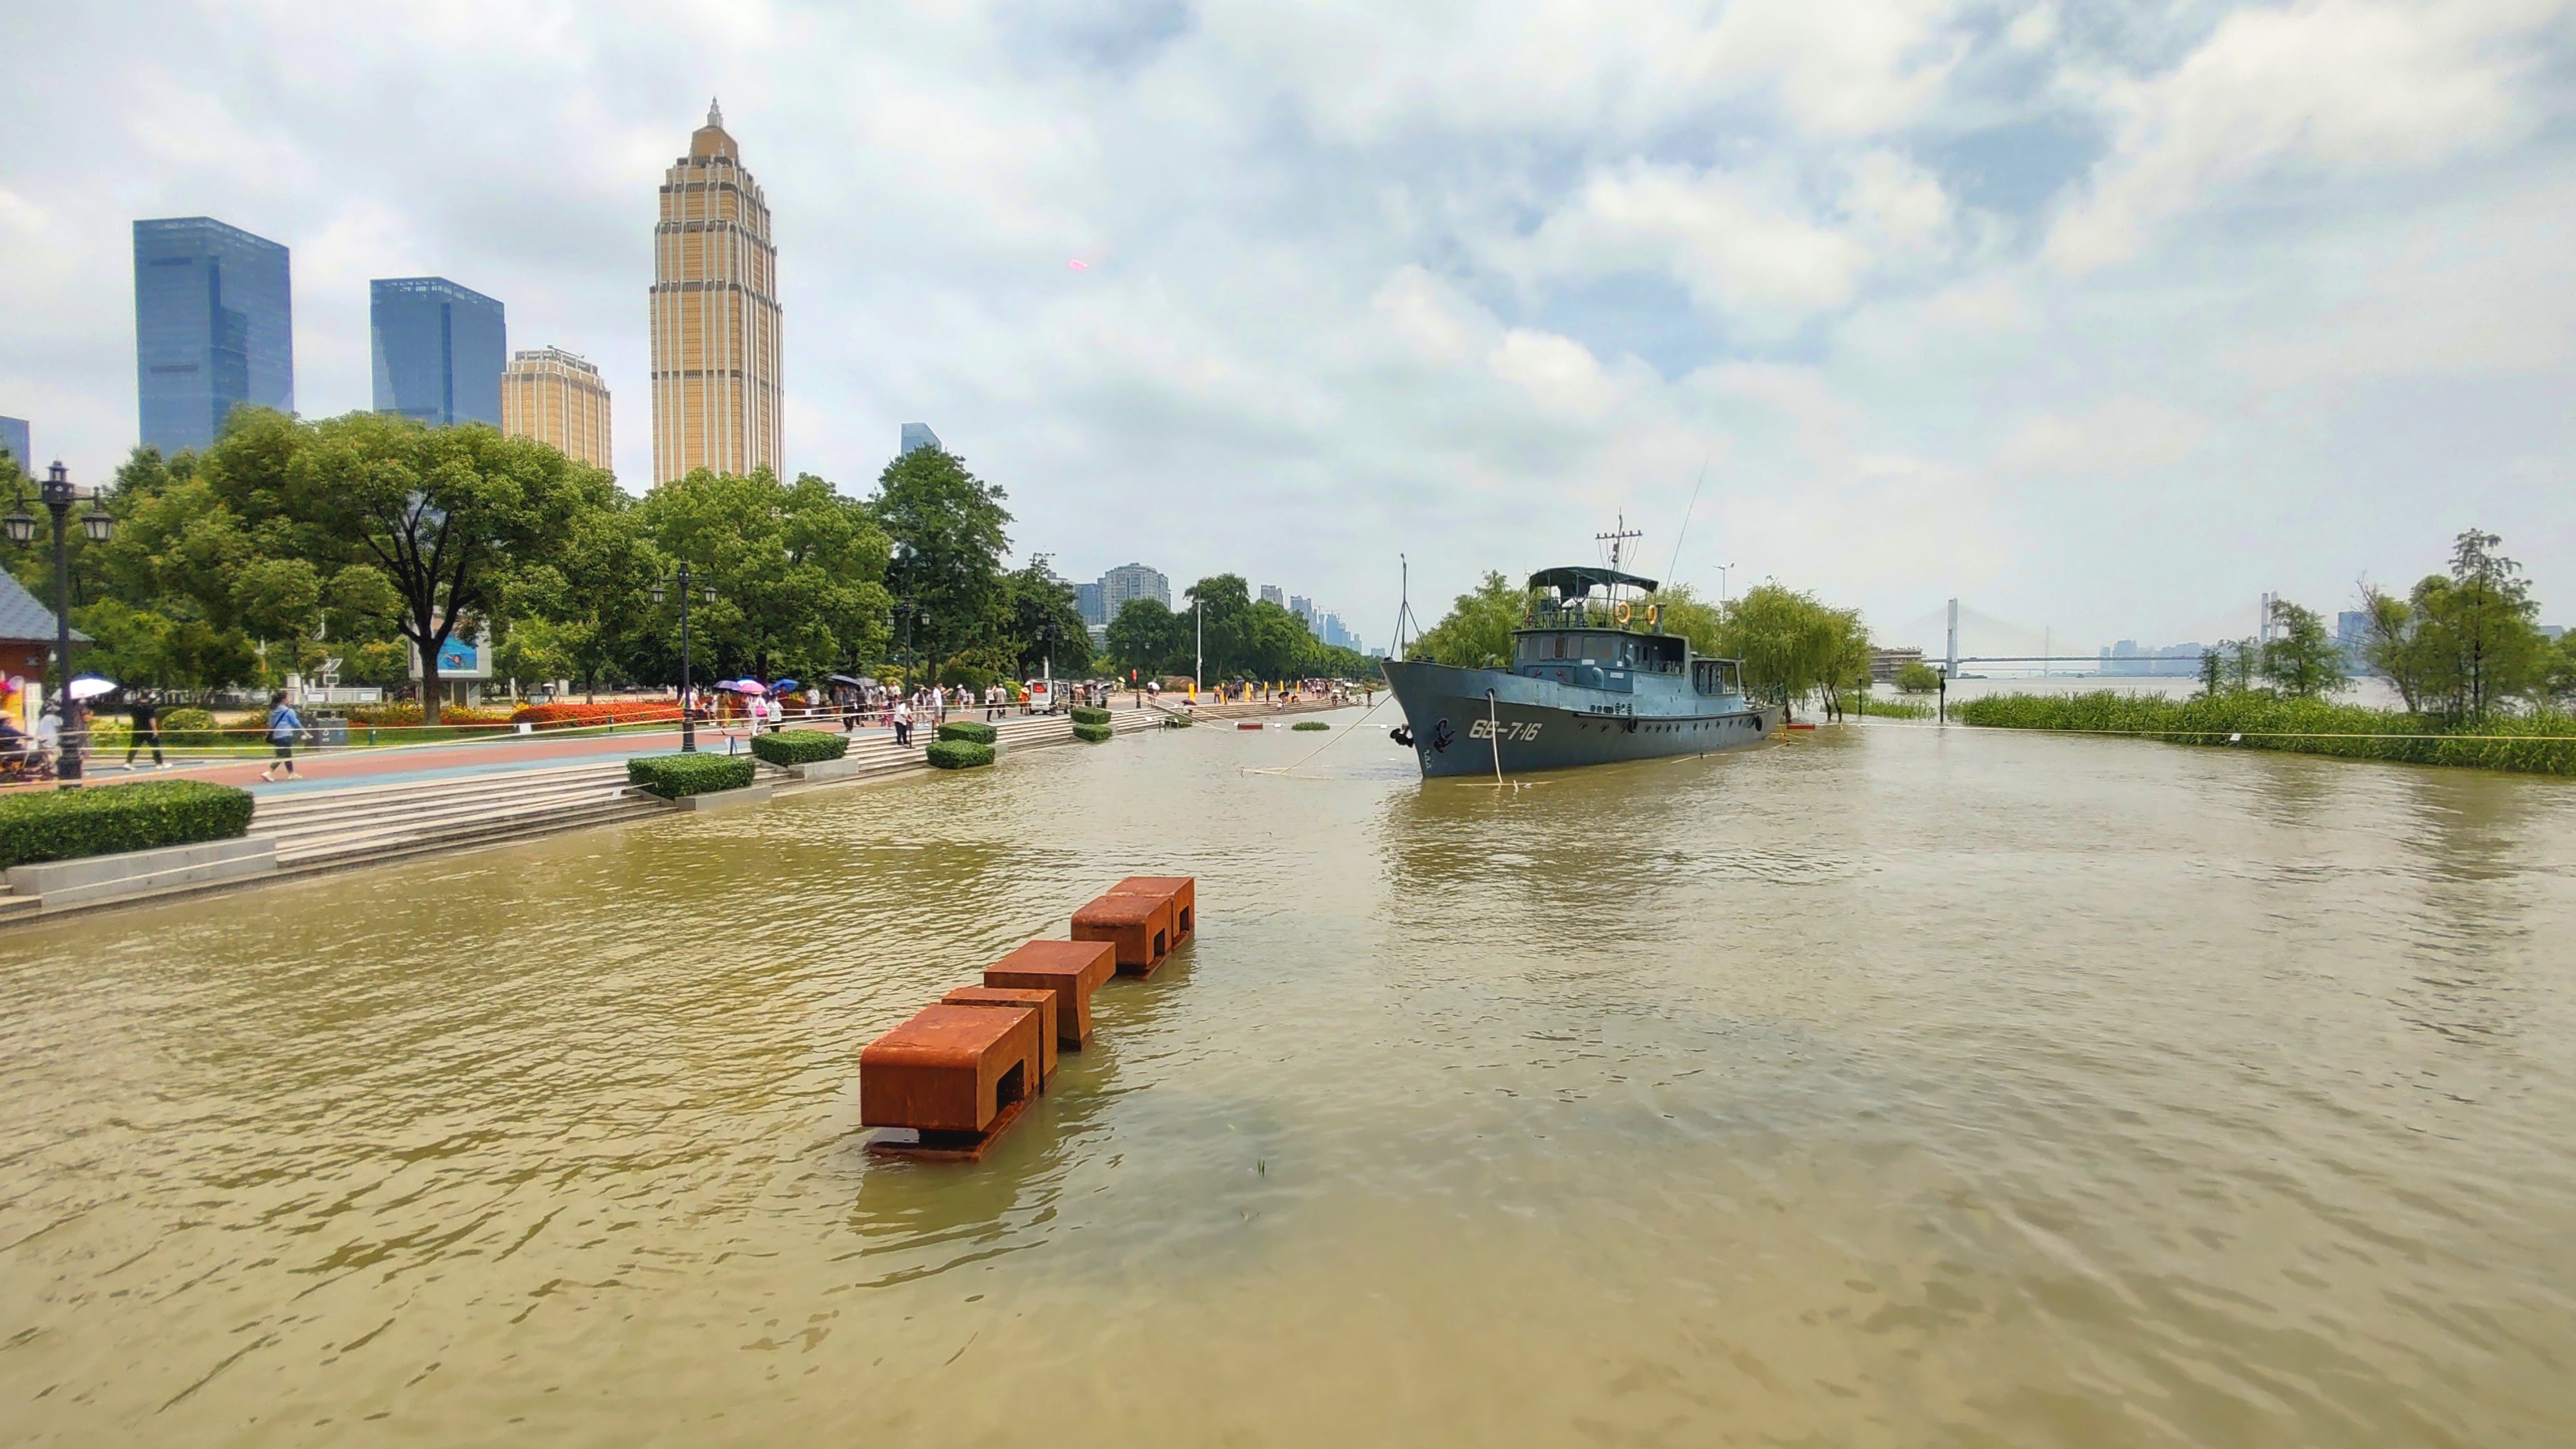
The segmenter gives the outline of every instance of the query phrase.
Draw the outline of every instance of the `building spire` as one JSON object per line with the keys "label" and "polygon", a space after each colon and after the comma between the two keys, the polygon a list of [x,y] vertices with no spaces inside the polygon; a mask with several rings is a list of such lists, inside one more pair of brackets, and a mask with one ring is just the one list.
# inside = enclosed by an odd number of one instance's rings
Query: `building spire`
{"label": "building spire", "polygon": [[711,96],[707,122],[707,126],[718,129],[724,127],[720,109],[715,98]]}

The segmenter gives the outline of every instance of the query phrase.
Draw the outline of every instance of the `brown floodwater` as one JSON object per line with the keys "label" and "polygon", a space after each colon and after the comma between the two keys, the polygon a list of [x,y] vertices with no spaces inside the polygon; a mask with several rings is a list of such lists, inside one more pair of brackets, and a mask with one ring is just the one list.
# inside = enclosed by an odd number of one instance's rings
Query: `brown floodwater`
{"label": "brown floodwater", "polygon": [[[1334,736],[1200,727],[734,812],[668,820],[0,934],[0,1438],[46,1444],[1706,1445],[2552,1445],[2576,1441],[2576,786],[2546,780],[2105,741],[1876,724],[1737,755],[1569,773],[1522,790],[1420,780],[1374,722]],[[1196,874],[1202,935],[1155,980],[1103,988],[1100,1038],[980,1168],[878,1162],[864,1154],[855,1059],[864,1042],[1127,872]],[[1328,739],[1305,777],[1245,774]]]}

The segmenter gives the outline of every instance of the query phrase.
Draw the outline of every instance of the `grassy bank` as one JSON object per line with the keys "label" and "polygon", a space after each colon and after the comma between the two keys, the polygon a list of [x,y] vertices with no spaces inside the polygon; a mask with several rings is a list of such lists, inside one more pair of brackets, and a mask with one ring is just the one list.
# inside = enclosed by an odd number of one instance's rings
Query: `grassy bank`
{"label": "grassy bank", "polygon": [[2385,761],[2470,767],[2576,777],[2576,716],[2556,714],[2494,719],[2457,727],[2435,718],[2313,700],[2283,699],[2261,694],[2230,694],[2187,700],[2103,692],[2074,696],[1999,695],[1952,704],[1949,714],[1960,722],[1976,726],[2132,736],[2203,745],[2225,745]]}
{"label": "grassy bank", "polygon": [[1853,715],[1860,716],[1916,720],[1932,719],[1936,711],[1933,704],[1907,698],[1880,698],[1857,693],[1846,697],[1846,706]]}

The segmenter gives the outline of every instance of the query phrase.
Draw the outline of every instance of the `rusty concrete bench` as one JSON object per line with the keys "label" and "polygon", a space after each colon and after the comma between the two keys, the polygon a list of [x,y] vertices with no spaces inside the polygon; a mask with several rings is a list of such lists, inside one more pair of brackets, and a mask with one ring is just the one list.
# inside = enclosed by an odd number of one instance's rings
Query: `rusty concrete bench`
{"label": "rusty concrete bench", "polygon": [[1160,966],[1172,947],[1172,908],[1168,896],[1108,894],[1098,898],[1074,912],[1070,934],[1075,941],[1106,941],[1114,946],[1117,969],[1122,973],[1149,976]]}
{"label": "rusty concrete bench", "polygon": [[1169,900],[1172,912],[1170,948],[1176,950],[1193,937],[1195,920],[1195,877],[1136,876],[1124,879],[1111,888],[1110,895],[1159,895]]}
{"label": "rusty concrete bench", "polygon": [[864,1048],[860,1058],[862,1123],[896,1131],[878,1134],[868,1147],[872,1153],[943,1160],[976,1161],[1014,1124],[1042,1081],[1044,1060],[1039,1008],[941,1004],[929,1006]]}
{"label": "rusty concrete bench", "polygon": [[1065,1048],[1078,1049],[1090,1039],[1093,1025],[1091,999],[1094,990],[1116,972],[1114,942],[1035,940],[1022,945],[983,972],[983,982],[987,987],[1049,990],[1055,993],[1057,1038]]}
{"label": "rusty concrete bench", "polygon": [[1039,1090],[1043,1091],[1056,1074],[1060,1031],[1058,1000],[1054,992],[1048,989],[999,987],[987,985],[954,988],[941,999],[945,1005],[997,1007],[1018,1010],[1036,1010],[1039,1014]]}

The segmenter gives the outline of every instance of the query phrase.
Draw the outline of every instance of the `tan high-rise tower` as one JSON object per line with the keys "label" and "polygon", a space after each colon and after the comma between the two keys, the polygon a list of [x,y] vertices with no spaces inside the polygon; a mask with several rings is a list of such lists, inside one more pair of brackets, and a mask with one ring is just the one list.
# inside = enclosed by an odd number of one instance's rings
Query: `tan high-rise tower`
{"label": "tan high-rise tower", "polygon": [[740,164],[738,149],[712,101],[706,125],[693,134],[690,152],[673,164],[660,191],[651,309],[654,482],[679,478],[699,466],[734,475],[781,466],[780,320],[769,212],[761,190]]}
{"label": "tan high-rise tower", "polygon": [[612,468],[610,396],[595,365],[577,355],[552,347],[517,352],[501,375],[502,431],[506,434],[531,437],[551,445],[571,459],[602,468]]}

